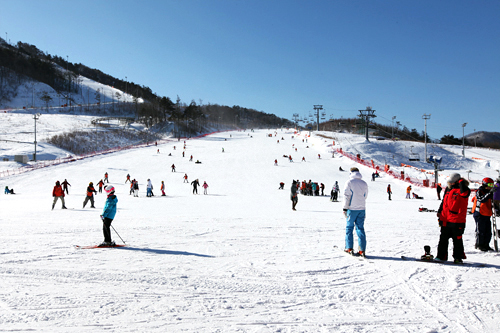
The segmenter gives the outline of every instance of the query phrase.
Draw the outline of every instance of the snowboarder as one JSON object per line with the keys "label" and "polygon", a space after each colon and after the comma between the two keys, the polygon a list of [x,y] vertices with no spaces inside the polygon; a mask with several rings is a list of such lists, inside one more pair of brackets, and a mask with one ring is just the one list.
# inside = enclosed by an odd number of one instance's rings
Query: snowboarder
{"label": "snowboarder", "polygon": [[204,189],[204,195],[208,194],[207,193],[207,188],[209,187],[207,183],[206,182],[205,180],[204,183],[202,186]]}
{"label": "snowboarder", "polygon": [[111,224],[116,214],[118,200],[115,194],[115,190],[113,186],[107,185],[104,189],[107,195],[107,197],[101,218],[103,222],[103,228],[104,242],[99,246],[114,246],[115,244],[111,238],[111,234],[110,230]]}
{"label": "snowboarder", "polygon": [[104,176],[104,182],[110,183],[109,182],[108,175],[107,171]]}
{"label": "snowboarder", "polygon": [[345,251],[350,254],[354,254],[353,245],[353,232],[355,226],[357,231],[359,251],[358,254],[361,256],[365,256],[366,246],[366,237],[364,227],[366,212],[366,200],[368,193],[368,188],[367,183],[363,180],[358,168],[354,167],[350,169],[350,178],[346,183],[344,187],[344,204],[343,211],[346,218],[347,226],[346,224]]}
{"label": "snowboarder", "polygon": [[125,184],[128,182],[132,183],[131,182],[130,176],[131,178],[130,174],[127,174]]}
{"label": "snowboarder", "polygon": [[162,194],[162,196],[166,196],[165,191],[165,186],[164,181],[161,181],[161,189],[160,187]]}
{"label": "snowboarder", "polygon": [[410,199],[410,198],[411,188],[412,190],[411,186],[408,186],[406,190],[406,199]]}
{"label": "snowboarder", "polygon": [[438,183],[436,187],[437,197],[438,195],[438,200],[441,200],[441,194],[442,188],[440,183]]}
{"label": "snowboarder", "polygon": [[7,185],[5,188],[5,189],[4,193],[7,194],[15,194],[13,189],[9,189]]}
{"label": "snowboarder", "polygon": [[441,232],[438,247],[438,251],[435,260],[442,261],[447,261],[448,257],[448,248],[449,238],[453,239],[453,255],[455,263],[462,263],[465,256],[462,236],[464,232],[465,228],[467,212],[468,199],[470,195],[469,182],[461,177],[458,173],[453,173],[448,180],[448,185],[443,196],[443,200],[437,212],[438,222],[441,228]]}
{"label": "snowboarder", "polygon": [[186,173],[183,178],[184,179],[183,183],[190,183],[188,181],[188,177]]}
{"label": "snowboarder", "polygon": [[193,186],[193,194],[196,194],[194,193],[198,194],[197,187],[200,185],[198,179],[195,179],[192,183],[191,181],[191,185]]}
{"label": "snowboarder", "polygon": [[172,172],[175,172],[175,166],[176,165],[172,164],[171,169]]}
{"label": "snowboarder", "polygon": [[85,199],[83,203],[83,208],[85,208],[85,206],[90,199],[91,204],[91,208],[95,208],[94,205],[94,193],[97,194],[97,192],[93,186],[93,182],[90,182],[88,187],[87,188],[87,194]]}
{"label": "snowboarder", "polygon": [[100,193],[102,193],[102,190],[104,183],[102,179],[98,182],[99,192]]}
{"label": "snowboarder", "polygon": [[492,178],[483,178],[481,187],[477,190],[476,195],[473,199],[473,205],[472,210],[476,225],[476,241],[475,248],[485,252],[491,250],[492,250],[489,245],[492,235],[492,230],[490,218],[493,214],[492,207],[492,200],[494,189],[494,183]]}
{"label": "snowboarder", "polygon": [[284,188],[285,183],[284,182],[280,182],[280,186],[279,189],[281,190],[285,189]]}
{"label": "snowboarder", "polygon": [[291,188],[291,193],[290,197],[292,202],[292,210],[295,211],[296,211],[296,208],[295,208],[298,202],[297,185],[295,180],[294,179]]}
{"label": "snowboarder", "polygon": [[68,189],[68,185],[71,186],[67,180],[65,179],[61,184],[63,188],[63,192],[64,191],[67,193],[65,194],[69,194]]}
{"label": "snowboarder", "polygon": [[276,166],[278,166],[278,162],[277,159],[275,159],[274,164]]}
{"label": "snowboarder", "polygon": [[190,155],[190,157],[189,161],[193,161],[193,155]]}
{"label": "snowboarder", "polygon": [[387,187],[388,200],[392,200],[391,197],[392,193],[391,186],[390,183]]}
{"label": "snowboarder", "polygon": [[148,179],[147,182],[147,197],[152,197],[153,195],[152,191],[153,187],[152,183],[150,179]]}
{"label": "snowboarder", "polygon": [[320,183],[321,195],[322,196],[324,196],[324,192],[325,186],[323,183]]}
{"label": "snowboarder", "polygon": [[[64,197],[65,196],[64,191],[59,181],[56,181],[55,185],[53,189],[53,193],[52,193],[54,200],[53,198],[52,210],[53,210],[58,199],[61,199],[62,203],[62,209],[66,209]],[[8,189],[7,186],[6,189]]]}

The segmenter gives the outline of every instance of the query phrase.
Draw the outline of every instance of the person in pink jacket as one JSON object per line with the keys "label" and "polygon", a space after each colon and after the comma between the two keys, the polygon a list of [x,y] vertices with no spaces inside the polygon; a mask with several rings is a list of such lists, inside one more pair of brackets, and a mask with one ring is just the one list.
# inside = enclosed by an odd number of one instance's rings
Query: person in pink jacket
{"label": "person in pink jacket", "polygon": [[207,188],[209,187],[207,183],[206,182],[205,180],[204,183],[202,186],[204,189],[204,193],[206,196],[207,192]]}

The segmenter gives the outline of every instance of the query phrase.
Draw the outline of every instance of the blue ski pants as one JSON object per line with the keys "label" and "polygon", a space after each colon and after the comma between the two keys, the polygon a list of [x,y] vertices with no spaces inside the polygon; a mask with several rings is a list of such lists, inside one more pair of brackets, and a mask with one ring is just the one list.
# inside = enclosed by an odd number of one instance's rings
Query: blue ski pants
{"label": "blue ski pants", "polygon": [[346,245],[346,249],[353,249],[353,236],[354,226],[356,229],[356,231],[358,238],[359,251],[365,251],[366,247],[366,237],[364,228],[365,214],[365,210],[347,210],[347,220],[345,241]]}

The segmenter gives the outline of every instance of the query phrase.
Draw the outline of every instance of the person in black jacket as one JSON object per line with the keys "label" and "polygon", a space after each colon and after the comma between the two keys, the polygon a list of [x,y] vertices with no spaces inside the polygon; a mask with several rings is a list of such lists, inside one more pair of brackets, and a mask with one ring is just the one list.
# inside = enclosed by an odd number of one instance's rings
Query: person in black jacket
{"label": "person in black jacket", "polygon": [[294,179],[293,182],[291,186],[291,195],[290,195],[292,203],[292,210],[296,210],[295,208],[297,204],[298,200],[297,187],[297,183]]}

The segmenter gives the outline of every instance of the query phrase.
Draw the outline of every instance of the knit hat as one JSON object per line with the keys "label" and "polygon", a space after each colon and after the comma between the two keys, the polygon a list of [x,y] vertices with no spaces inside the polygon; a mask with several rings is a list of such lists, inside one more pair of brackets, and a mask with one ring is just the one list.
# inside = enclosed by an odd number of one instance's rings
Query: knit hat
{"label": "knit hat", "polygon": [[451,174],[449,178],[448,183],[452,184],[457,182],[461,177],[460,174],[456,173],[452,173],[454,174]]}
{"label": "knit hat", "polygon": [[359,169],[357,167],[353,167],[349,170],[352,172],[359,172]]}

